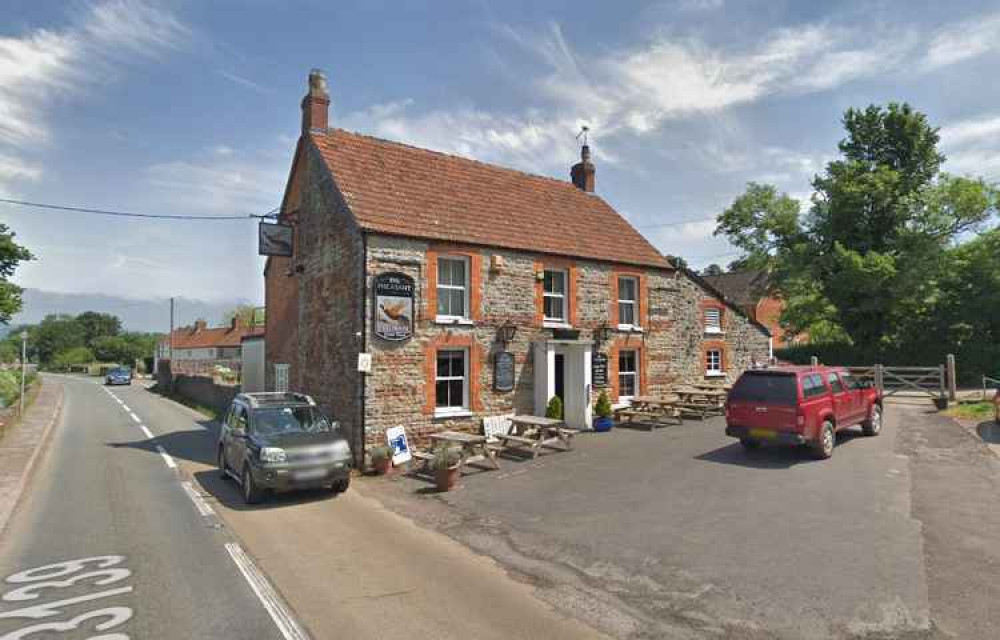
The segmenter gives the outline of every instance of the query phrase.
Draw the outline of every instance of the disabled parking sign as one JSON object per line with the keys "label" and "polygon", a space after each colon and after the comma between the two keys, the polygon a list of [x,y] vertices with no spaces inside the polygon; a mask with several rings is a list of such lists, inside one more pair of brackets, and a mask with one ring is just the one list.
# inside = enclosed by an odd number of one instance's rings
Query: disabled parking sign
{"label": "disabled parking sign", "polygon": [[392,449],[393,454],[392,459],[393,465],[397,466],[410,460],[411,454],[406,437],[405,429],[402,425],[387,429],[386,434],[388,446]]}

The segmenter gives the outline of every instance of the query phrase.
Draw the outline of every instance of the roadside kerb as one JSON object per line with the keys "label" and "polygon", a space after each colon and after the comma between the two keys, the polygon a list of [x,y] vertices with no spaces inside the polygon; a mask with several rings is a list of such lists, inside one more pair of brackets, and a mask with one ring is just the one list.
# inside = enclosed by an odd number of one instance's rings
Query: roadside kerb
{"label": "roadside kerb", "polygon": [[[34,443],[16,448],[33,447],[32,453],[21,469],[20,475],[16,483],[7,495],[0,497],[0,535],[4,534],[12,517],[17,511],[26,487],[41,457],[47,449],[47,444],[60,417],[63,404],[64,394],[63,384],[49,381],[42,377],[41,386],[35,401],[20,418],[15,431],[5,433],[3,440],[0,440],[0,450],[4,449],[8,440],[18,431],[24,429],[31,420],[46,421]],[[51,394],[52,402],[47,402],[46,394]],[[16,467],[10,470],[12,476],[17,473]]]}

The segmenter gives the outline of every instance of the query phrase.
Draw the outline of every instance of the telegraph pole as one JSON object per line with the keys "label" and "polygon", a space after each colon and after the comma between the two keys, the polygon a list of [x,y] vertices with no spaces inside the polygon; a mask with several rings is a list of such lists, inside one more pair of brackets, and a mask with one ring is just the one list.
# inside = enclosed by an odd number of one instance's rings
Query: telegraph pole
{"label": "telegraph pole", "polygon": [[22,331],[20,335],[22,342],[21,373],[19,407],[19,415],[23,415],[24,411],[25,382],[26,372],[26,343],[28,336],[27,331]]}
{"label": "telegraph pole", "polygon": [[169,359],[171,363],[171,370],[172,372],[173,358],[173,344],[174,322],[174,297],[170,297],[170,322],[169,345]]}

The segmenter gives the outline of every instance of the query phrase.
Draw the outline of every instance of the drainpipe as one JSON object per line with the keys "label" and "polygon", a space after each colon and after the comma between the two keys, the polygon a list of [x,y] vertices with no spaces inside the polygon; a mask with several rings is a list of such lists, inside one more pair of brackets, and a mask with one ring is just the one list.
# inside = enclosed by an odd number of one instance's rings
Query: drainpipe
{"label": "drainpipe", "polygon": [[[362,265],[360,283],[360,298],[362,302],[360,306],[360,329],[359,334],[360,352],[366,352],[367,320],[366,316],[368,307],[367,290],[367,234],[362,231]],[[365,412],[366,390],[366,374],[359,371],[360,383],[360,391],[358,425],[355,436],[355,448],[356,468],[363,469],[365,453]]]}

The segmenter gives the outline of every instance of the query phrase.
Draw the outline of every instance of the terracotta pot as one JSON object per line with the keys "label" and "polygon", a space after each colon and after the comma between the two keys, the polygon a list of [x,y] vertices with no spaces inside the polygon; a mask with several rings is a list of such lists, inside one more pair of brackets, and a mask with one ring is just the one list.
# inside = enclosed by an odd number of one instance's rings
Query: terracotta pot
{"label": "terracotta pot", "polygon": [[391,458],[380,458],[372,460],[373,467],[378,475],[385,475],[389,473],[392,467],[392,462]]}
{"label": "terracotta pot", "polygon": [[456,466],[452,468],[439,468],[435,470],[435,476],[437,489],[442,492],[446,492],[450,490],[456,485],[459,475],[459,470]]}

